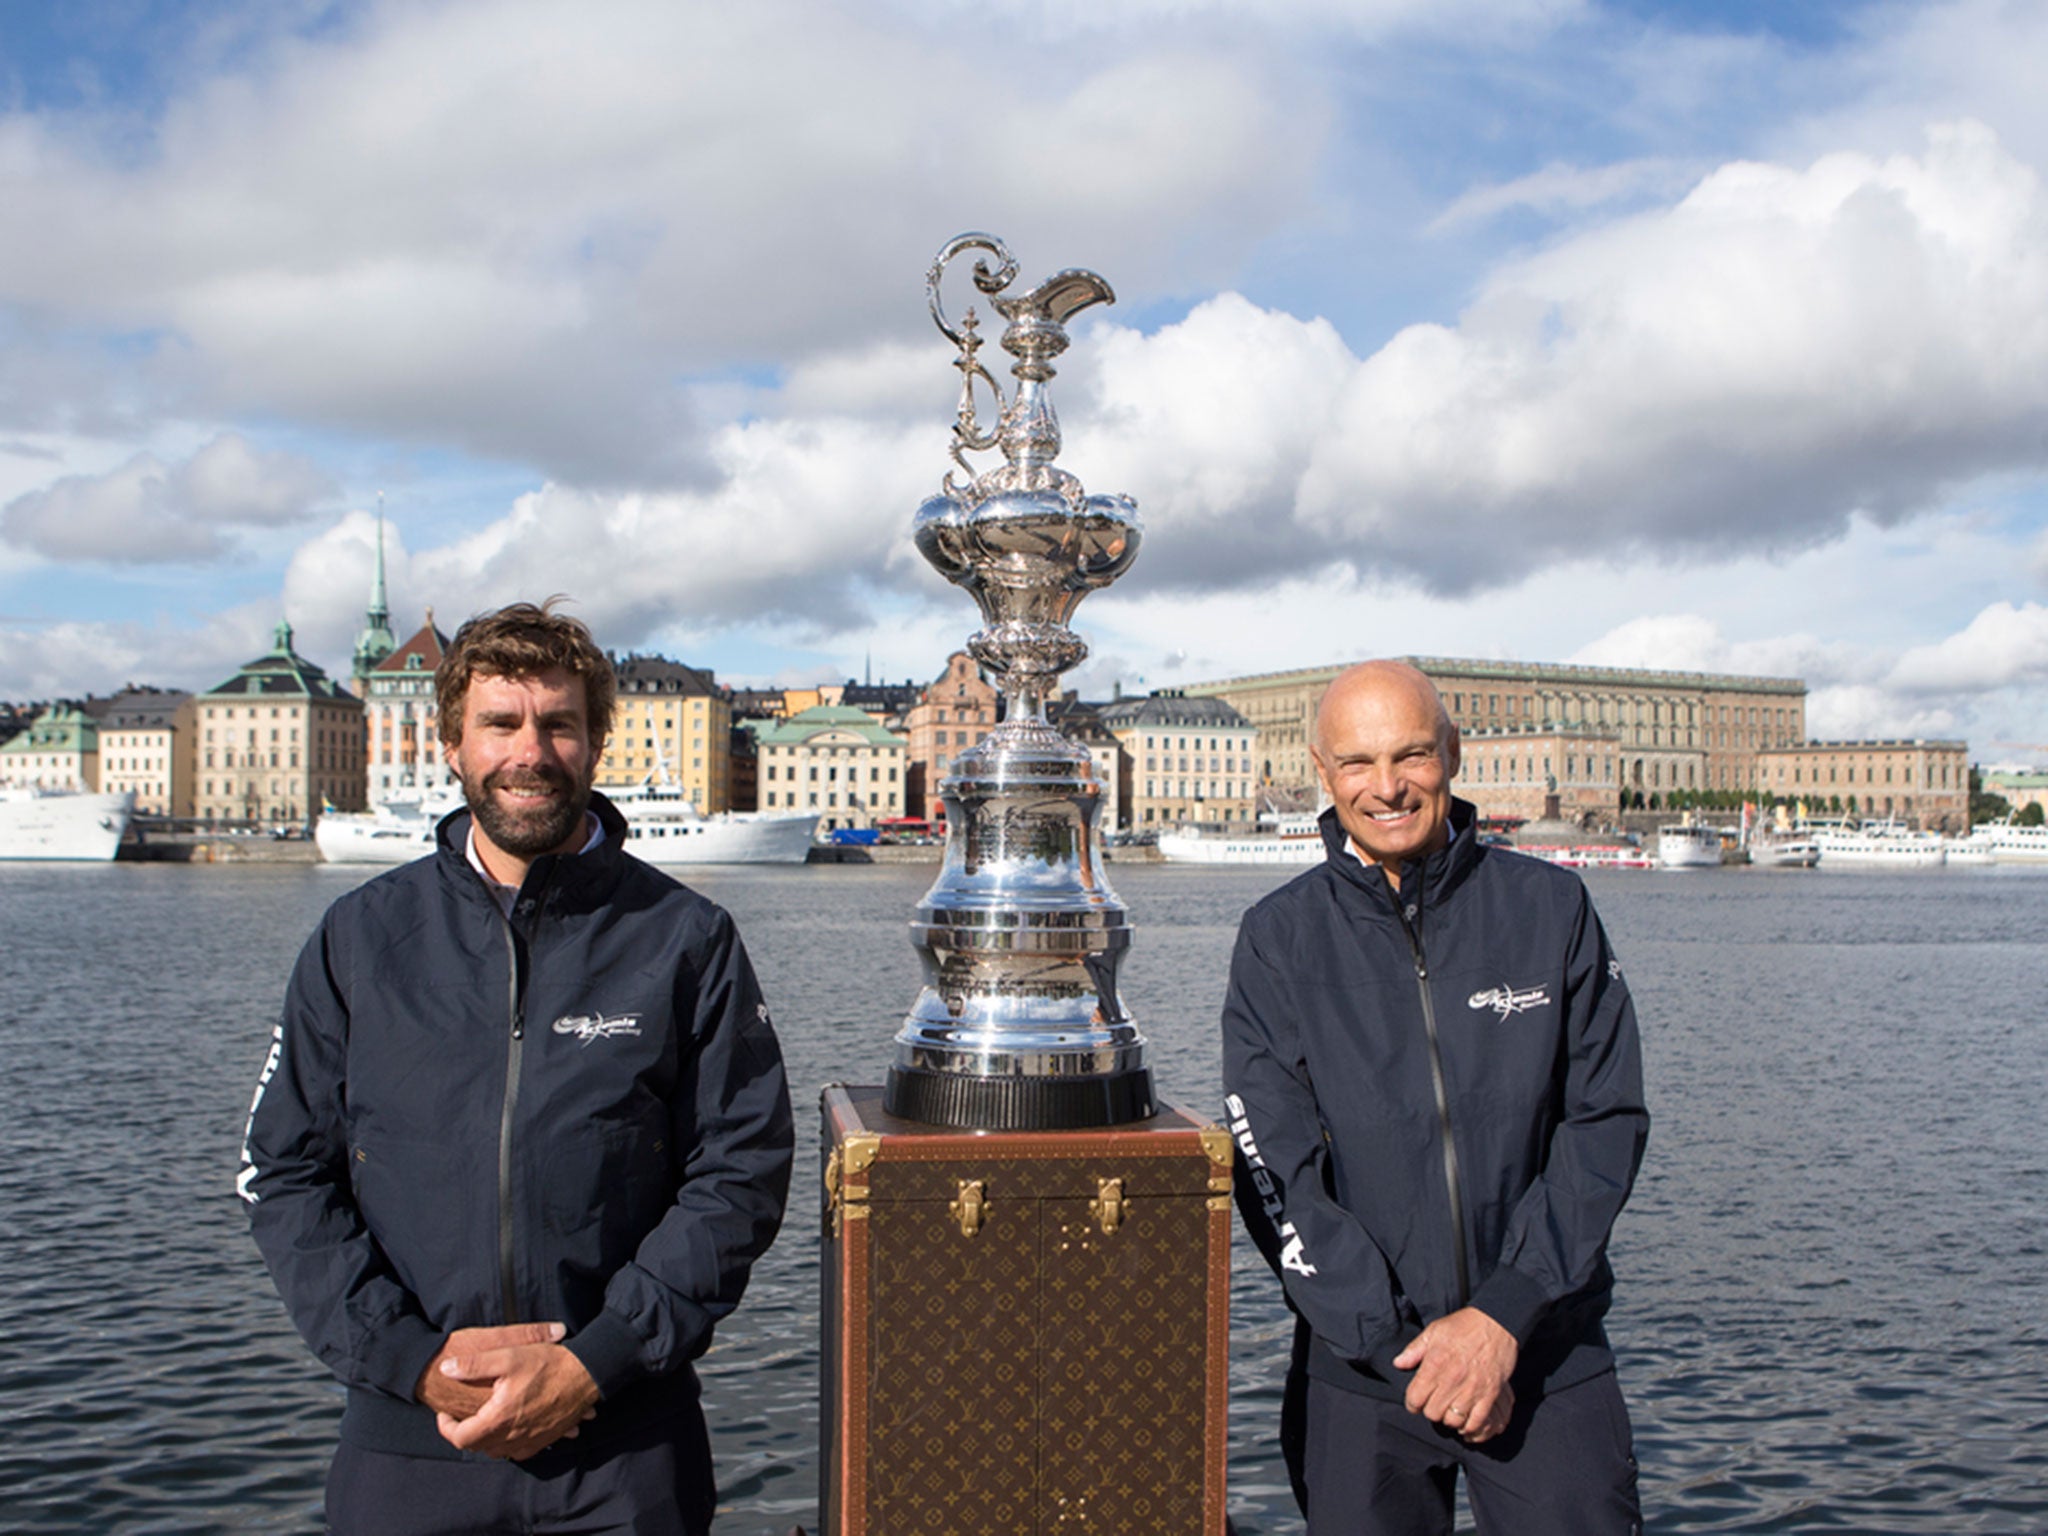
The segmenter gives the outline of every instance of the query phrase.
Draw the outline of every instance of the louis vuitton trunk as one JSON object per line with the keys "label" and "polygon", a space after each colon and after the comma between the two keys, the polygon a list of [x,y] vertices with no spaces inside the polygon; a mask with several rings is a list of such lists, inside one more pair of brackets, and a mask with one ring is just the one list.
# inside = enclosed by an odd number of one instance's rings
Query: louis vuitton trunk
{"label": "louis vuitton trunk", "polygon": [[1230,1144],[1223,1131],[1171,1106],[1149,1120],[1110,1129],[980,1133],[931,1127],[888,1117],[879,1087],[832,1087],[823,1094],[825,1177],[822,1520],[829,1536],[1222,1536],[1224,1524]]}

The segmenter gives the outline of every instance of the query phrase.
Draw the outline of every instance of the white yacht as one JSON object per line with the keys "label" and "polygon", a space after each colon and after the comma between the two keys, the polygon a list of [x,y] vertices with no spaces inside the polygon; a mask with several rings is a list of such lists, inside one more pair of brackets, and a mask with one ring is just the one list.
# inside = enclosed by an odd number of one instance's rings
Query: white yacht
{"label": "white yacht", "polygon": [[0,860],[42,860],[104,863],[113,859],[134,811],[134,793],[97,793],[29,787],[0,787]]}
{"label": "white yacht", "polygon": [[727,812],[703,817],[679,785],[653,783],[603,790],[629,823],[628,850],[645,861],[657,865],[729,863],[805,863],[820,819],[816,812]]}
{"label": "white yacht", "polygon": [[[628,850],[646,862],[658,865],[729,863],[804,863],[819,819],[816,814],[741,812],[702,816],[681,789],[672,785],[651,784],[602,790],[628,822]],[[417,795],[387,800],[373,813],[324,813],[313,834],[324,859],[329,863],[390,865],[407,862],[433,851],[437,822],[462,803],[459,790],[423,798]]]}
{"label": "white yacht", "polygon": [[1714,827],[1691,823],[1665,825],[1658,829],[1656,849],[1659,866],[1666,868],[1718,867],[1722,863],[1720,831]]}

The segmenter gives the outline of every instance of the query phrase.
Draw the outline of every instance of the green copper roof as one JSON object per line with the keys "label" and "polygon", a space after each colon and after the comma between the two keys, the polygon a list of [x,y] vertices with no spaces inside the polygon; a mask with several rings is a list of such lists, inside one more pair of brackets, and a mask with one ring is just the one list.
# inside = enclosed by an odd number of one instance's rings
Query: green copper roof
{"label": "green copper roof", "polygon": [[326,675],[323,669],[293,651],[293,632],[289,622],[281,619],[274,632],[272,651],[245,664],[236,675],[205,691],[204,697],[261,697],[271,699],[349,699],[353,697]]}
{"label": "green copper roof", "polygon": [[0,752],[25,754],[32,752],[94,752],[98,750],[97,729],[93,721],[75,706],[56,704],[43,711],[26,729],[0,747]]}
{"label": "green copper roof", "polygon": [[907,745],[906,739],[889,731],[864,711],[846,706],[815,706],[779,722],[760,722],[756,734],[761,745],[785,745],[800,744],[828,731],[852,732],[873,745]]}

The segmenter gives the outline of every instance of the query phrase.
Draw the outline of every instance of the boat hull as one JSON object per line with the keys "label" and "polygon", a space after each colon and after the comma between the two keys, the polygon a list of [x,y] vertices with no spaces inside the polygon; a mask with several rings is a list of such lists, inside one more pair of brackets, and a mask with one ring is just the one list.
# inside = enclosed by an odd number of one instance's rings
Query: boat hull
{"label": "boat hull", "polygon": [[644,861],[660,866],[731,863],[740,864],[801,864],[807,860],[819,818],[813,814],[784,816],[762,813],[730,813],[695,819],[634,818],[629,811],[628,850]]}
{"label": "boat hull", "polygon": [[1690,868],[1719,867],[1722,862],[1720,833],[1711,828],[1683,826],[1659,828],[1657,842],[1657,863],[1664,868]]}
{"label": "boat hull", "polygon": [[133,793],[106,794],[28,789],[0,789],[0,860],[29,860],[75,862],[105,862],[113,859],[133,814]]}

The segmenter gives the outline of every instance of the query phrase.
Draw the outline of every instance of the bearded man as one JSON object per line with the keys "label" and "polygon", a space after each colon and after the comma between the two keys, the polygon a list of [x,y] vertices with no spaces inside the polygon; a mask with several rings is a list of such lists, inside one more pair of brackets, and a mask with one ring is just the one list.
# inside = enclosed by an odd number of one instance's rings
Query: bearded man
{"label": "bearded man", "polygon": [[237,1186],[280,1294],[308,1345],[350,1389],[326,1492],[330,1531],[399,1536],[476,1531],[704,1533],[715,1503],[708,1442],[692,1366],[779,1228],[791,1166],[792,1120],[780,1054],[750,962],[727,913],[626,853],[624,818],[591,787],[611,721],[616,679],[586,627],[549,605],[516,604],[465,623],[435,674],[442,745],[468,804],[439,824],[435,854],[373,880],[335,902],[299,958],[252,1108]]}

